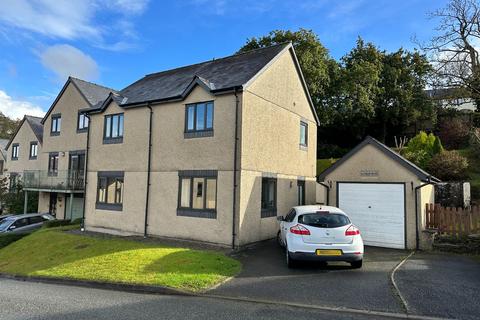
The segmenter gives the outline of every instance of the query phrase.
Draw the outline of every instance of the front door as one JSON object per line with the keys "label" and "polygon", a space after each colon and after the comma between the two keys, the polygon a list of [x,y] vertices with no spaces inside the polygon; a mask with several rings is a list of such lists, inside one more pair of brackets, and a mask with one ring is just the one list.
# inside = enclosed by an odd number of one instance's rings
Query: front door
{"label": "front door", "polygon": [[305,205],[305,181],[303,180],[299,180],[297,181],[298,197],[298,205]]}
{"label": "front door", "polygon": [[56,217],[57,203],[57,193],[50,193],[49,206],[49,212],[52,216]]}

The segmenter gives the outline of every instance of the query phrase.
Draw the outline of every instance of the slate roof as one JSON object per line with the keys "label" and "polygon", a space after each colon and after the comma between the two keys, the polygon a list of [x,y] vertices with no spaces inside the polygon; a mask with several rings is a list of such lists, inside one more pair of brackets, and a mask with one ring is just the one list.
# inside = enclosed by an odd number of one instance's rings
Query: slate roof
{"label": "slate roof", "polygon": [[14,133],[11,138],[8,142],[5,147],[5,150],[9,148],[10,145],[13,141],[18,132],[25,122],[27,122],[31,128],[41,145],[43,142],[43,129],[42,118],[33,116],[25,115],[21,122],[18,125]]}
{"label": "slate roof", "polygon": [[28,122],[32,129],[32,130],[40,143],[43,143],[43,125],[41,122],[42,118],[40,117],[38,117],[26,115],[25,117],[27,122]]}
{"label": "slate roof", "polygon": [[419,179],[423,181],[427,181],[440,182],[440,180],[422,169],[385,145],[372,137],[367,136],[363,141],[354,148],[348,152],[345,156],[340,159],[331,166],[318,175],[318,180],[323,181],[326,177],[329,174],[337,168],[365,146],[369,144],[377,148],[381,151],[387,156],[416,175]]}
{"label": "slate roof", "polygon": [[150,74],[123,89],[119,92],[120,96],[127,98],[123,105],[130,105],[143,102],[152,101],[158,101],[176,98],[181,98],[183,93],[195,82],[208,88],[210,91],[215,92],[227,90],[242,86],[252,78],[276,56],[290,44],[284,43],[276,45],[209,61],[165,71]]}
{"label": "slate roof", "polygon": [[70,77],[70,80],[76,85],[79,90],[84,96],[91,106],[93,106],[105,100],[111,92],[116,92],[116,90],[96,84],[79,79],[78,78]]}
{"label": "slate roof", "polygon": [[69,77],[60,92],[43,118],[41,122],[43,124],[54,108],[56,104],[68,86],[71,82],[78,90],[88,103],[90,108],[94,107],[100,104],[105,100],[106,100],[111,92],[117,93],[117,91],[113,89],[93,83],[73,77]]}

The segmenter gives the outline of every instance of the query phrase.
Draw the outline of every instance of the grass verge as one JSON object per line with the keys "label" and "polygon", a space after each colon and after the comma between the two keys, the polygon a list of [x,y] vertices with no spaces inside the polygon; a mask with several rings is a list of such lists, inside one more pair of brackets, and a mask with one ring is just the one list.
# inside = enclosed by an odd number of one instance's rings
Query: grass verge
{"label": "grass verge", "polygon": [[317,175],[318,175],[331,166],[337,161],[340,159],[331,158],[327,158],[329,159],[317,159],[317,168],[316,166]]}
{"label": "grass verge", "polygon": [[43,229],[21,239],[0,250],[0,273],[27,276],[37,276],[72,279],[146,285],[156,285],[192,291],[197,291],[208,288],[238,273],[241,267],[239,262],[224,255],[213,251],[206,251],[164,246],[120,239],[107,239],[71,234],[63,231],[73,227],[62,227],[51,229]]}

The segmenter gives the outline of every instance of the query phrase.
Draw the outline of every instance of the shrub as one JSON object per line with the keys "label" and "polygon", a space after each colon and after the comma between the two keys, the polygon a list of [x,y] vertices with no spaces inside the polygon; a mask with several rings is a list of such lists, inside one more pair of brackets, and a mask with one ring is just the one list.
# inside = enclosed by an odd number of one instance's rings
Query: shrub
{"label": "shrub", "polygon": [[417,135],[410,140],[407,145],[402,151],[402,155],[409,160],[421,167],[426,168],[433,156],[442,152],[443,151],[443,147],[439,137],[437,137],[431,133],[429,134],[421,130]]}
{"label": "shrub", "polygon": [[44,222],[42,227],[45,228],[52,228],[64,226],[70,225],[72,224],[70,220],[52,220]]}
{"label": "shrub", "polygon": [[456,118],[452,118],[454,119],[445,120],[440,123],[439,128],[439,136],[447,149],[460,149],[464,147],[468,144],[470,129],[470,127],[467,121]]}
{"label": "shrub", "polygon": [[72,225],[80,225],[82,222],[82,218],[78,218],[72,221],[71,222]]}
{"label": "shrub", "polygon": [[438,154],[433,157],[430,162],[428,168],[431,174],[440,179],[446,181],[458,181],[467,178],[467,174],[468,162],[466,158],[462,156],[456,151],[445,151]]}

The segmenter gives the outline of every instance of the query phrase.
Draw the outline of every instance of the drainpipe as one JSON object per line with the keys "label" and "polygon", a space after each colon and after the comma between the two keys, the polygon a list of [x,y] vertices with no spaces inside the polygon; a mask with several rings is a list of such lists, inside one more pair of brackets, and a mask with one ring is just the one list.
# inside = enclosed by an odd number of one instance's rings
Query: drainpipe
{"label": "drainpipe", "polygon": [[317,182],[321,185],[326,188],[327,192],[326,204],[328,207],[329,203],[330,191],[330,186],[327,184],[323,182]]}
{"label": "drainpipe", "polygon": [[147,232],[148,224],[148,212],[149,202],[150,184],[151,162],[152,140],[152,125],[153,111],[151,106],[149,102],[146,107],[150,110],[149,117],[149,132],[148,153],[147,175],[146,196],[145,210],[144,227],[144,237],[146,238],[148,234]]}
{"label": "drainpipe", "polygon": [[435,183],[431,181],[430,176],[428,179],[427,177],[427,182],[415,187],[414,191],[415,193],[415,216],[416,236],[416,248],[418,251],[419,247],[419,221],[418,223],[419,218],[418,199],[418,190],[428,185],[434,185]]}
{"label": "drainpipe", "polygon": [[83,208],[81,226],[81,231],[85,231],[85,215],[86,205],[87,187],[88,167],[89,149],[90,129],[91,120],[89,115],[85,112],[85,117],[87,117],[89,125],[88,124],[87,131],[87,138],[86,147],[85,158],[84,187],[84,191]]}
{"label": "drainpipe", "polygon": [[236,207],[237,195],[236,197],[237,189],[237,156],[238,152],[237,150],[239,137],[238,139],[238,126],[239,100],[237,92],[237,88],[234,89],[235,103],[235,124],[234,147],[234,152],[233,175],[233,203],[232,207],[233,209],[232,220],[232,249],[235,249],[236,231]]}

